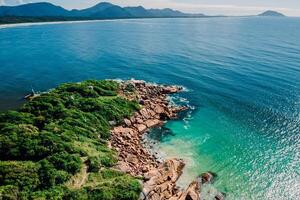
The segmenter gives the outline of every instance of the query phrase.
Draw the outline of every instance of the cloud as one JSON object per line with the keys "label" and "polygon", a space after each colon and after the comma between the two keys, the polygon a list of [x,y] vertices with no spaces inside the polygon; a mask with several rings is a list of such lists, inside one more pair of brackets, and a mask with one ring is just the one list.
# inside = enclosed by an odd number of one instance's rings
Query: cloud
{"label": "cloud", "polygon": [[0,3],[4,5],[17,5],[27,3],[27,1],[21,0],[0,0]]}

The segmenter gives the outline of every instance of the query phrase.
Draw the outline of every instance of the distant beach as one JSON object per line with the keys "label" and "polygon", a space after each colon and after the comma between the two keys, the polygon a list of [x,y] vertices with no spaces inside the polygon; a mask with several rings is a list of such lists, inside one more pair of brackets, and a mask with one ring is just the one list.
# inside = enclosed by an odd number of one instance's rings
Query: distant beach
{"label": "distant beach", "polygon": [[101,22],[116,21],[116,20],[120,21],[125,20],[133,20],[131,19],[104,19],[102,20],[85,20],[79,21],[81,20],[75,21],[65,21],[47,22],[41,22],[23,23],[5,24],[0,24],[0,29],[9,28],[17,27],[32,26],[43,25],[66,24],[83,23]]}

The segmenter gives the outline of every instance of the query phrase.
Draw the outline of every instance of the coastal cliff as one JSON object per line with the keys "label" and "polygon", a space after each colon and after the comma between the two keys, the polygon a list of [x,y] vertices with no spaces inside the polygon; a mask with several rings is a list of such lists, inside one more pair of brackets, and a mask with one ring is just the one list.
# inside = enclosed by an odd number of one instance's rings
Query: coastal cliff
{"label": "coastal cliff", "polygon": [[187,199],[200,200],[200,188],[203,181],[210,181],[210,175],[197,178],[185,191],[175,185],[182,172],[185,163],[179,159],[164,160],[158,159],[157,154],[144,146],[142,137],[150,128],[163,125],[166,120],[175,119],[178,112],[183,111],[186,107],[170,106],[167,95],[179,92],[182,88],[175,86],[164,86],[145,83],[144,81],[118,81],[106,80],[104,81],[88,81],[64,84],[48,92],[34,96],[18,110],[1,113],[0,118],[0,199],[92,199],[115,200],[147,199],[151,200],[160,199],[182,200]]}

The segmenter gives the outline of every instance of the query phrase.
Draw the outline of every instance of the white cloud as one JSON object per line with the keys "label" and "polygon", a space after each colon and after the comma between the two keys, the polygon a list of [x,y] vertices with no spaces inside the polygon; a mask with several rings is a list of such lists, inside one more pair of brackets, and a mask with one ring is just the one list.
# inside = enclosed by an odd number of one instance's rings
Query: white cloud
{"label": "white cloud", "polygon": [[22,0],[1,0],[0,3],[4,5],[17,5],[27,3],[26,1]]}

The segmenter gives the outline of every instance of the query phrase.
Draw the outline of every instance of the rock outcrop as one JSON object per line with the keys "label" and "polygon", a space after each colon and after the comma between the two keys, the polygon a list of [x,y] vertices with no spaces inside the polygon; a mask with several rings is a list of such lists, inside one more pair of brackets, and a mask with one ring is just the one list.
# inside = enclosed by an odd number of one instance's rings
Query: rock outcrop
{"label": "rock outcrop", "polygon": [[145,181],[144,184],[143,193],[146,198],[145,199],[153,200],[160,199],[169,199],[178,193],[178,189],[176,186],[176,182],[182,173],[182,170],[184,166],[184,162],[182,160],[176,159],[172,159],[174,160],[168,160],[163,163],[156,168],[144,174]]}
{"label": "rock outcrop", "polygon": [[[179,92],[182,88],[174,86],[167,86],[167,87],[151,84],[147,84],[143,81],[134,81],[125,81],[121,83],[120,95],[131,100],[135,100],[140,103],[141,109],[137,112],[129,119],[124,119],[124,122],[122,126],[115,127],[111,132],[111,145],[118,153],[119,160],[117,164],[116,168],[132,175],[142,177],[144,178],[143,185],[143,191],[141,195],[141,199],[154,200],[170,199],[175,200],[196,200],[200,199],[199,195],[200,187],[200,183],[196,181],[190,184],[190,185],[186,191],[182,191],[179,187],[176,186],[176,182],[182,173],[184,163],[182,160],[178,159],[167,160],[161,163],[150,151],[143,146],[142,141],[143,134],[150,128],[157,126],[162,126],[165,120],[173,119],[177,117],[177,113],[187,109],[186,107],[175,107],[170,105],[166,95]],[[131,91],[127,91],[129,87]]]}
{"label": "rock outcrop", "polygon": [[200,183],[197,181],[193,181],[189,186],[184,192],[180,193],[179,197],[175,196],[177,197],[172,197],[171,200],[199,200],[200,198]]}

